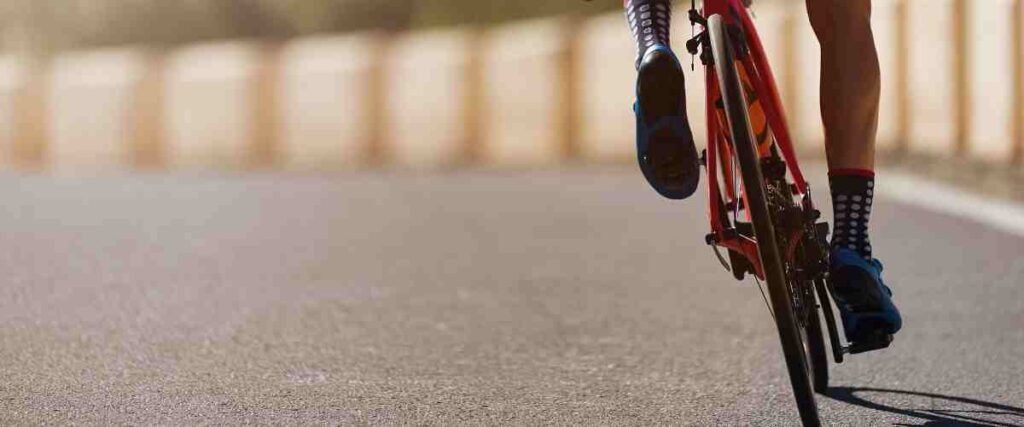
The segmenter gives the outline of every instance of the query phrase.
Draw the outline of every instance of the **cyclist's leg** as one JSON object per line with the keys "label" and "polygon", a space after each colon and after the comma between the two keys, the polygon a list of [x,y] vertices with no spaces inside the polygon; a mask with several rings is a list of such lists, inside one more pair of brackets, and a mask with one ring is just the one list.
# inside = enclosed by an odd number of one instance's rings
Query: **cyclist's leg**
{"label": "cyclist's leg", "polygon": [[874,158],[880,94],[880,77],[879,62],[870,23],[871,0],[806,0],[811,22],[821,46],[822,61],[821,76],[821,106],[826,135],[826,148],[835,217],[835,226],[832,243],[832,278],[848,338],[855,342],[870,341],[899,330],[902,322],[898,311],[890,298],[891,292],[881,279],[881,264],[873,258],[868,229],[874,194]]}
{"label": "cyclist's leg", "polygon": [[628,22],[638,46],[636,65],[638,72],[636,114],[638,159],[642,172],[650,184],[663,196],[674,199],[686,198],[696,190],[699,177],[698,157],[685,111],[684,77],[681,65],[670,47],[671,0],[625,0],[624,5]]}
{"label": "cyclist's leg", "polygon": [[[826,149],[833,189],[837,200],[858,198],[858,212],[848,212],[851,203],[835,203],[836,213],[842,217],[837,222],[836,238],[832,244],[856,251],[865,258],[870,259],[872,254],[867,234],[867,225],[873,193],[874,149],[877,125],[880,88],[879,63],[870,23],[871,0],[806,0],[811,22],[821,46],[821,110],[826,133]],[[857,227],[850,227],[851,220],[845,215],[858,215]]]}
{"label": "cyclist's leg", "polygon": [[826,135],[826,150],[830,169],[852,169],[873,170],[881,82],[878,56],[870,23],[871,9],[871,0],[806,0],[810,20],[821,46],[821,107]]}

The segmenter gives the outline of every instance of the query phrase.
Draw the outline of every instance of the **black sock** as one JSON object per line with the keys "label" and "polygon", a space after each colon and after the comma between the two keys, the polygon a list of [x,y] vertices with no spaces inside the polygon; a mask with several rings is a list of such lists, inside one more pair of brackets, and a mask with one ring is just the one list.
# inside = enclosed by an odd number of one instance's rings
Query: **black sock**
{"label": "black sock", "polygon": [[874,172],[866,170],[839,170],[830,172],[830,182],[835,219],[835,225],[831,245],[833,249],[841,248],[853,250],[869,261],[872,257],[872,251],[868,231],[874,193]]}
{"label": "black sock", "polygon": [[671,0],[624,0],[625,11],[628,23],[638,46],[637,61],[637,67],[644,55],[652,46],[659,44],[670,47]]}

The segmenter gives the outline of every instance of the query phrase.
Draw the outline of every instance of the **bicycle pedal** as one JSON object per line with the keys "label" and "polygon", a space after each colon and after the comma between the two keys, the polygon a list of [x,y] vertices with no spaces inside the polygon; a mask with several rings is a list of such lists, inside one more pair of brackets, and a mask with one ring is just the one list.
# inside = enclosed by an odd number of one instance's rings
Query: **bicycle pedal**
{"label": "bicycle pedal", "polygon": [[884,349],[889,347],[893,340],[893,335],[885,333],[880,333],[857,341],[848,346],[846,352],[851,355]]}

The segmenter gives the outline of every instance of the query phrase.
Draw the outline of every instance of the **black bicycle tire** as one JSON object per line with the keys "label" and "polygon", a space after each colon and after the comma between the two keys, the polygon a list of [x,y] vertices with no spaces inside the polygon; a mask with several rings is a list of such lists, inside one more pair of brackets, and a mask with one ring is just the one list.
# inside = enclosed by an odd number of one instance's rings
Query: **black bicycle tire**
{"label": "black bicycle tire", "polygon": [[[807,317],[801,330],[806,346],[806,360],[808,364],[808,370],[811,374],[813,389],[816,393],[827,394],[829,385],[829,366],[828,355],[823,333],[822,316],[828,316],[831,308],[826,300],[824,305],[819,304],[816,283],[800,277],[795,283],[799,287],[795,290],[802,291],[805,312],[800,314]],[[797,259],[797,263],[804,263],[813,262],[815,248],[802,247],[797,251],[802,255]],[[814,245],[818,243],[817,228],[813,234],[804,234],[802,246]],[[789,184],[784,182],[780,192],[787,200],[793,200],[793,194]],[[774,159],[778,159],[777,147],[773,146],[771,152]]]}
{"label": "black bicycle tire", "polygon": [[803,329],[808,340],[808,360],[812,377],[812,383],[814,391],[820,394],[827,394],[829,385],[829,367],[828,354],[823,334],[821,316],[819,312],[818,303],[827,305],[828,301],[818,302],[814,292],[813,283],[806,284],[811,287],[806,298],[812,309],[810,311],[807,326]]}
{"label": "black bicycle tire", "polygon": [[747,198],[747,204],[758,245],[779,336],[798,410],[804,426],[819,426],[820,422],[810,377],[808,373],[805,351],[792,307],[790,294],[775,237],[774,227],[768,206],[760,163],[760,156],[754,142],[753,132],[748,114],[746,98],[736,66],[734,50],[723,17],[716,14],[708,18],[708,28],[719,87]]}
{"label": "black bicycle tire", "polygon": [[[826,308],[828,301],[823,306],[818,299],[816,283],[801,277],[793,284],[797,285],[796,291],[802,291],[805,312],[800,314],[806,318],[801,332],[806,346],[806,358],[814,392],[821,394],[827,394],[829,385],[829,363],[827,350],[823,333],[822,317],[828,315]],[[814,233],[804,235],[796,262],[801,263],[815,263],[814,255],[817,249],[815,245],[819,243],[818,234],[821,230],[815,227]],[[793,200],[793,194],[788,183],[784,183],[780,193],[788,200]],[[777,159],[778,155],[776,147],[772,147],[772,156]]]}

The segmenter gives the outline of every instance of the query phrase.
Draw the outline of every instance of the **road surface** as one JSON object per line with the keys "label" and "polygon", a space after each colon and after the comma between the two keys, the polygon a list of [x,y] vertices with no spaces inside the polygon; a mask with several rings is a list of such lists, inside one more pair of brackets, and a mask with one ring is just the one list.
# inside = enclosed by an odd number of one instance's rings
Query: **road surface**
{"label": "road surface", "polygon": [[[281,423],[477,425],[792,425],[797,420],[773,325],[754,283],[733,281],[702,243],[706,225],[701,204],[659,200],[633,169],[582,169],[545,172],[463,172],[433,175],[358,173],[322,176],[185,174],[62,178],[3,176],[0,194],[0,424],[108,424]],[[1024,425],[1024,240],[979,224],[883,199],[877,201],[873,240],[905,316],[905,329],[889,351],[856,357],[833,369],[834,396],[818,398],[823,418],[829,425]]]}

